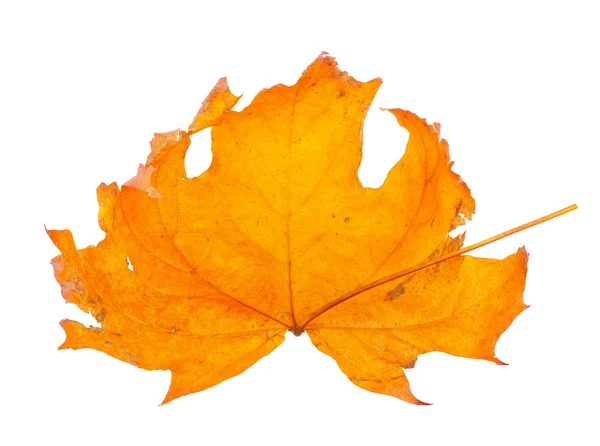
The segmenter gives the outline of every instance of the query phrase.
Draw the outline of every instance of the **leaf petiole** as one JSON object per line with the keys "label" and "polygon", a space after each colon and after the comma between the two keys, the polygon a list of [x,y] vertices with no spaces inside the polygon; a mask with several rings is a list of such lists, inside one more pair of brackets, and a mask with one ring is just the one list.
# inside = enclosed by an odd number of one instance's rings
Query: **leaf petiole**
{"label": "leaf petiole", "polygon": [[407,269],[384,277],[359,287],[352,291],[324,305],[311,313],[296,327],[289,329],[294,335],[299,336],[303,333],[306,325],[327,311],[349,299],[366,291],[399,278],[443,262],[489,244],[552,219],[577,209],[577,205],[573,204],[565,208],[511,229],[443,256],[433,259],[427,261]]}

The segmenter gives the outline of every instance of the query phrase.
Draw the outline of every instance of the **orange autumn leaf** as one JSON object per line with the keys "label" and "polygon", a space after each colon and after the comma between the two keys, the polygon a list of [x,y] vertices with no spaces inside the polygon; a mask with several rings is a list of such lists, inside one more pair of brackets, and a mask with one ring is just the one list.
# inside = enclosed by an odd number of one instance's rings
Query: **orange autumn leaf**
{"label": "orange autumn leaf", "polygon": [[[294,86],[279,85],[261,92],[242,112],[230,111],[239,98],[231,93],[224,78],[212,90],[188,129],[155,135],[147,161],[120,189],[115,183],[98,187],[99,223],[106,236],[98,245],[77,250],[69,230],[51,230],[47,233],[62,253],[51,261],[64,298],[95,317],[101,327],[87,327],[70,319],[61,321],[67,337],[61,348],[92,348],[147,370],[170,370],[173,376],[164,402],[207,388],[240,373],[283,343],[285,331],[307,332],[316,347],[336,360],[342,370],[356,386],[417,403],[404,372],[421,354],[432,351],[499,362],[493,352],[498,338],[525,307],[522,299],[528,256],[523,248],[501,261],[460,255],[464,236],[450,237],[449,233],[473,214],[476,205],[466,184],[452,171],[447,142],[439,137],[439,124],[430,125],[412,113],[401,109],[389,110],[410,135],[404,156],[390,171],[382,187],[374,189],[361,186],[357,173],[361,158],[363,120],[382,80],[360,83],[338,69],[334,59],[323,54],[309,66]],[[200,177],[188,178],[183,164],[191,134],[212,126],[212,165]],[[374,281],[438,258],[442,262],[369,287]]]}

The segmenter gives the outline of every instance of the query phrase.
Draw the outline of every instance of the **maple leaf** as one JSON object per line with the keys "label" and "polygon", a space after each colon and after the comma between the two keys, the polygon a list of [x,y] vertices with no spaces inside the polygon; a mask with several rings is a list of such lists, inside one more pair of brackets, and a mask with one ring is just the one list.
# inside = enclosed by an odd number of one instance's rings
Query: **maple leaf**
{"label": "maple leaf", "polygon": [[[363,120],[381,82],[379,78],[362,84],[338,69],[334,59],[323,53],[309,66],[294,86],[279,85],[261,92],[242,112],[230,111],[239,98],[231,93],[224,78],[214,87],[188,129],[155,135],[147,161],[121,189],[115,184],[98,186],[99,223],[106,236],[98,245],[77,250],[69,230],[48,230],[49,236],[62,253],[51,261],[64,298],[95,317],[101,327],[87,327],[76,321],[62,320],[67,339],[60,348],[92,348],[147,370],[170,370],[173,376],[164,402],[205,389],[240,373],[281,344],[288,329],[298,335],[306,331],[317,348],[333,358],[354,384],[371,391],[392,395],[412,403],[420,403],[412,394],[404,370],[414,366],[417,356],[432,351],[499,362],[493,353],[497,339],[525,307],[522,299],[528,258],[524,249],[500,261],[460,255],[474,247],[461,249],[464,236],[452,237],[448,234],[473,214],[476,205],[466,184],[452,171],[447,142],[439,137],[439,124],[430,125],[412,113],[401,109],[389,110],[410,134],[404,157],[392,168],[380,189],[362,187],[357,175],[361,157]],[[191,134],[212,126],[213,160],[208,170],[199,177],[188,178],[183,165]]]}

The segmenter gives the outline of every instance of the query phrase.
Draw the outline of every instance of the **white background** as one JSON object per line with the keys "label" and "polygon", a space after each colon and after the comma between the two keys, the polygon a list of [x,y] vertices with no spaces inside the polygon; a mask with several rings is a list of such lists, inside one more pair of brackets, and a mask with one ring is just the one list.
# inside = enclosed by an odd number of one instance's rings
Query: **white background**
{"label": "white background", "polygon": [[[0,444],[37,444],[262,444],[310,445],[349,444],[598,444],[598,351],[599,269],[598,216],[599,28],[595,2],[397,2],[256,1],[228,2],[3,2],[0,11],[1,236],[0,355]],[[126,182],[145,159],[153,132],[185,128],[218,78],[227,75],[234,94],[244,93],[238,111],[261,89],[277,83],[293,84],[306,66],[324,50],[336,57],[342,68],[361,81],[380,76],[384,81],[365,125],[365,159],[359,175],[366,185],[378,185],[402,151],[407,136],[380,107],[403,107],[442,124],[442,135],[449,141],[454,168],[470,186],[477,201],[477,214],[468,226],[467,244],[577,202],[578,211],[475,252],[480,256],[506,256],[524,244],[531,253],[525,300],[532,307],[519,316],[497,345],[497,356],[512,365],[506,367],[434,353],[423,355],[409,375],[415,395],[434,406],[417,407],[354,387],[330,358],[315,350],[307,336],[287,338],[282,346],[241,375],[208,390],[158,407],[168,387],[169,372],[141,370],[95,351],[56,351],[65,337],[57,322],[66,316],[91,323],[91,317],[64,303],[48,262],[57,252],[43,228],[72,228],[79,248],[96,243],[104,234],[97,228],[95,189],[100,182]],[[198,171],[209,150],[205,131],[194,137],[188,164]]]}

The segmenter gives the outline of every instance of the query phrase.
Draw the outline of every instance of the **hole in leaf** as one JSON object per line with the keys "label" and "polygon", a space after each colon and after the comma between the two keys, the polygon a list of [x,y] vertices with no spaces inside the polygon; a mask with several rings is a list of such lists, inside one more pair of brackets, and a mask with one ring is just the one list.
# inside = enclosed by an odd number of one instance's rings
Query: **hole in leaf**
{"label": "hole in leaf", "polygon": [[101,327],[101,325],[92,315],[90,310],[87,312],[82,311],[76,304],[72,303],[68,303],[65,311],[61,307],[61,317],[71,320],[79,322],[86,326]]}
{"label": "hole in leaf", "polygon": [[128,269],[133,272],[134,270],[130,260],[129,257],[126,257],[127,265],[128,265]]}
{"label": "hole in leaf", "polygon": [[191,144],[187,151],[184,162],[185,171],[188,178],[191,178],[199,176],[206,171],[212,162],[211,139],[211,133],[210,128],[199,132],[191,136]]}
{"label": "hole in leaf", "polygon": [[383,184],[391,168],[401,159],[408,141],[408,131],[399,125],[395,117],[389,111],[372,110],[367,114],[363,130],[363,157],[358,172],[361,183],[366,187],[378,188]]}

